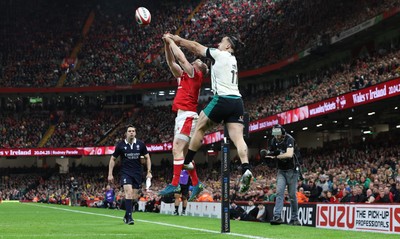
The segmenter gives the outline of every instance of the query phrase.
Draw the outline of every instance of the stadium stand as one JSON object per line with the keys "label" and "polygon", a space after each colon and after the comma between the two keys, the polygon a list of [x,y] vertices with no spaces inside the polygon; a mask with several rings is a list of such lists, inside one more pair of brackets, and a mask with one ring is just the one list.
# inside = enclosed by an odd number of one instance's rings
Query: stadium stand
{"label": "stadium stand", "polygon": [[[358,1],[357,5],[349,1],[332,1],[328,3],[320,1],[266,1],[179,1],[179,7],[172,5],[164,11],[155,7],[159,2],[154,1],[154,20],[151,27],[141,28],[134,26],[133,11],[135,7],[103,1],[72,1],[62,4],[44,0],[34,2],[11,1],[7,7],[11,12],[0,14],[6,35],[0,43],[1,55],[0,84],[1,88],[11,87],[52,88],[60,84],[64,87],[136,85],[173,80],[161,55],[162,50],[161,33],[169,31],[213,45],[221,32],[241,32],[248,49],[238,56],[244,69],[249,70],[278,62],[321,43],[321,38],[326,39],[382,13],[398,7],[398,1]],[[171,141],[174,116],[170,110],[170,106],[138,105],[123,107],[107,108],[104,101],[96,102],[97,94],[86,95],[89,100],[66,100],[69,96],[63,96],[38,104],[33,104],[22,96],[15,97],[1,96],[0,135],[0,148],[36,148],[52,125],[55,129],[44,144],[46,148],[113,145],[123,137],[123,126],[131,122],[138,127],[139,137],[147,143],[163,143]],[[368,198],[367,189],[371,189],[375,202],[400,202],[400,159],[399,132],[379,133],[363,142],[340,141],[336,142],[326,142],[321,149],[305,149],[305,179],[298,184],[306,191],[310,192],[315,188],[320,191],[312,200],[320,201],[339,202],[347,195],[349,202]],[[340,59],[324,67],[319,67],[280,78],[281,84],[265,80],[260,91],[245,84],[243,91],[246,109],[250,112],[251,120],[256,120],[308,104],[400,77],[399,40],[398,35],[347,59]],[[68,192],[67,180],[72,173],[80,182],[81,201],[101,201],[106,187],[104,167],[90,167],[81,166],[71,168],[69,174],[61,174],[55,169],[38,170],[33,168],[13,169],[2,169],[0,194],[3,200],[24,200],[42,202],[65,203]],[[270,168],[260,162],[257,155],[250,155],[257,179],[247,194],[239,195],[235,192],[237,172],[233,170],[231,185],[231,194],[237,201],[273,201],[276,181]],[[198,164],[198,174],[207,187],[204,191],[218,201],[221,189],[218,164],[211,166]],[[153,167],[153,193],[147,195],[149,201],[159,201],[156,192],[165,186],[165,179],[171,175],[171,168],[167,160]],[[61,65],[63,60],[70,57],[79,44],[83,45],[76,54],[78,64]],[[93,20],[84,36],[82,30],[92,15]],[[36,18],[26,19],[34,11]],[[309,186],[310,181],[315,183],[314,188]],[[233,168],[237,166],[233,158]]]}

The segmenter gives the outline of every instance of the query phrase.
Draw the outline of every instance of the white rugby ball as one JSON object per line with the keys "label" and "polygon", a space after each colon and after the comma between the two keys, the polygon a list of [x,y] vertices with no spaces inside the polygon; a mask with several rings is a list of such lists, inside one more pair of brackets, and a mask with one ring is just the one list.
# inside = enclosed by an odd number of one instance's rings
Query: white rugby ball
{"label": "white rugby ball", "polygon": [[137,7],[135,14],[135,18],[138,24],[141,25],[146,25],[150,24],[151,20],[151,15],[149,11],[149,10],[144,7],[139,7],[138,9]]}

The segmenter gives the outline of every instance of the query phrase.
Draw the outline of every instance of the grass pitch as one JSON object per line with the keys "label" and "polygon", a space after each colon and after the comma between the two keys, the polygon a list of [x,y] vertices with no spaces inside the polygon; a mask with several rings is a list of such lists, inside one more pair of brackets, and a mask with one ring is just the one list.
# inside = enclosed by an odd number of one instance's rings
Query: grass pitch
{"label": "grass pitch", "polygon": [[138,212],[134,213],[135,225],[125,225],[122,220],[125,211],[79,207],[70,207],[62,205],[40,204],[36,203],[2,202],[0,206],[0,239],[16,238],[27,239],[51,238],[62,239],[73,238],[96,239],[126,238],[145,239],[181,238],[202,239],[227,238],[225,239],[247,238],[270,239],[298,239],[305,238],[310,239],[333,238],[342,239],[374,239],[383,237],[387,239],[398,239],[400,235],[336,230],[331,230],[306,227],[298,227],[285,225],[273,226],[267,223],[262,223],[238,221],[231,221],[231,232],[222,234],[220,220],[200,217],[178,216]]}

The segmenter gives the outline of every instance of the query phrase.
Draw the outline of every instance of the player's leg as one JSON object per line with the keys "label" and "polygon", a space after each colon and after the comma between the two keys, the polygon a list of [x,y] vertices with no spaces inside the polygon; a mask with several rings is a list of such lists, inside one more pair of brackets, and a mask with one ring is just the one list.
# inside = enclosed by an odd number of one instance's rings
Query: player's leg
{"label": "player's leg", "polygon": [[248,148],[246,142],[244,141],[243,134],[243,128],[244,128],[243,124],[239,123],[235,123],[231,122],[233,123],[227,123],[228,133],[229,131],[229,136],[235,145],[237,149],[238,155],[241,161],[242,175],[240,182],[240,187],[238,192],[243,193],[249,190],[250,186],[251,180],[253,176],[250,169],[248,157]]}
{"label": "player's leg", "polygon": [[179,182],[179,178],[183,165],[185,157],[185,153],[187,153],[190,138],[193,134],[198,118],[197,112],[187,111],[183,111],[179,110],[178,115],[175,120],[174,139],[173,146],[174,168],[174,178],[172,184],[175,186],[177,186]]}
{"label": "player's leg", "polygon": [[191,163],[186,166],[187,170],[188,173],[191,178],[193,187],[192,193],[190,197],[186,197],[186,200],[193,201],[200,193],[203,189],[204,186],[200,181],[197,174],[197,170],[196,165],[194,161],[191,162]]}
{"label": "player's leg", "polygon": [[[194,168],[193,159],[195,155],[198,150],[202,145],[202,141],[204,137],[206,130],[213,126],[217,122],[221,122],[224,115],[223,106],[220,101],[220,97],[214,96],[213,100],[209,103],[205,109],[201,112],[195,128],[195,130],[190,142],[188,152],[185,157],[184,168],[188,169],[188,171],[192,179],[192,182],[194,187],[191,195],[189,201],[194,200],[203,189],[204,185],[198,181],[197,174],[195,170],[189,170],[190,168],[188,165],[193,165],[191,168]],[[197,178],[197,183],[195,182]]]}
{"label": "player's leg", "polygon": [[180,138],[176,137],[175,136],[173,143],[173,155],[174,159],[173,166],[173,176],[171,184],[167,185],[167,187],[160,191],[159,195],[165,196],[163,195],[168,195],[174,193],[180,192],[180,188],[179,184],[180,174],[182,170],[183,166],[184,159],[183,152],[185,146],[188,142]]}
{"label": "player's leg", "polygon": [[[194,201],[201,192],[203,191],[204,187],[203,183],[200,182],[198,178],[197,172],[196,165],[194,161],[192,161],[193,170],[187,170],[187,171],[191,178],[193,187],[191,195],[186,199],[189,201]],[[188,196],[188,193],[187,194]]]}
{"label": "player's leg", "polygon": [[248,148],[243,136],[243,128],[244,128],[243,124],[239,123],[227,123],[227,126],[230,138],[235,145],[237,149],[238,155],[240,159],[242,164],[247,164],[249,163],[248,156]]}
{"label": "player's leg", "polygon": [[[187,171],[191,178],[193,187],[192,193],[190,199],[189,197],[189,201],[193,201],[200,193],[203,189],[203,184],[199,181],[196,168],[195,162],[193,160],[188,164],[187,165],[183,167],[188,170]],[[181,132],[183,133],[183,132],[191,137],[195,134],[195,129],[198,121],[198,117],[195,117],[194,120],[189,123],[186,124],[186,128],[184,126]],[[186,153],[188,152],[189,142],[185,145],[185,146],[182,152]]]}
{"label": "player's leg", "polygon": [[249,190],[250,186],[251,180],[253,176],[251,172],[248,157],[248,147],[244,139],[244,135],[243,134],[245,125],[244,124],[244,111],[243,100],[240,98],[232,98],[230,99],[226,99],[227,104],[229,105],[232,110],[228,116],[224,119],[227,127],[229,136],[235,145],[237,149],[238,155],[241,161],[242,176],[240,180],[240,185],[239,192],[243,193]]}
{"label": "player's leg", "polygon": [[192,162],[194,158],[194,157],[198,150],[202,145],[202,141],[204,137],[205,133],[207,129],[209,119],[208,118],[204,113],[204,111],[202,111],[199,116],[193,136],[190,141],[188,152],[185,157],[185,159],[184,164],[188,164]]}
{"label": "player's leg", "polygon": [[174,186],[178,186],[180,174],[182,170],[184,161],[184,149],[189,142],[189,137],[184,135],[176,135],[173,142],[173,149],[172,149],[174,161],[173,162],[173,178],[171,184]]}
{"label": "player's leg", "polygon": [[191,133],[194,129],[195,122],[197,121],[198,116],[196,112],[186,111],[179,111],[177,116],[175,120],[174,139],[173,144],[173,149],[172,149],[174,161],[173,162],[173,178],[171,183],[166,188],[159,192],[159,195],[167,195],[173,193],[180,192],[179,181],[181,172],[183,167],[184,159],[184,153],[187,149],[189,142]]}
{"label": "player's leg", "polygon": [[209,117],[211,115],[218,113],[218,104],[219,98],[218,96],[214,96],[214,97],[206,107],[200,114],[192,137],[191,138],[188,151],[185,157],[184,165],[186,165],[186,169],[190,170],[187,165],[189,165],[193,160],[195,155],[199,149],[202,145],[202,141],[204,137],[206,130],[213,126],[215,123],[213,122],[221,122],[222,119],[220,120]]}
{"label": "player's leg", "polygon": [[192,180],[192,182],[193,188],[192,193],[188,200],[191,201],[195,200],[199,194],[203,191],[204,187],[203,183],[200,182],[197,175],[196,165],[195,162],[192,162],[193,166],[193,170],[189,170],[187,171],[189,174]]}

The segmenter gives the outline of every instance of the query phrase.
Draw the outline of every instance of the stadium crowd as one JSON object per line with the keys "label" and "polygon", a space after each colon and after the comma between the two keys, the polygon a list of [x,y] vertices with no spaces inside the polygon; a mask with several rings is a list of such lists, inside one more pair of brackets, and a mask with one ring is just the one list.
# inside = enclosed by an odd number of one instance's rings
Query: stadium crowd
{"label": "stadium crowd", "polygon": [[[244,54],[251,54],[252,58],[239,56],[239,59],[258,59],[264,64],[273,63],[310,46],[315,34],[329,30],[330,36],[350,27],[382,12],[396,7],[395,1],[373,2],[363,1],[358,6],[344,0],[339,7],[333,7],[328,4],[304,5],[302,11],[293,11],[302,1],[257,1],[253,3],[237,1],[206,1],[201,4],[197,1],[180,1],[179,7],[172,5],[166,10],[157,9],[153,18],[152,27],[133,27],[133,18],[129,17],[131,9],[105,1],[69,2],[62,11],[72,12],[67,21],[58,21],[63,25],[47,31],[46,24],[60,16],[60,9],[52,12],[41,7],[37,17],[23,27],[18,27],[26,17],[23,13],[33,11],[46,3],[49,10],[56,7],[44,0],[38,5],[12,3],[23,7],[18,14],[11,14],[5,24],[7,32],[11,32],[0,45],[3,50],[0,85],[4,87],[54,87],[62,73],[59,62],[69,54],[76,43],[81,40],[83,44],[79,57],[79,66],[67,75],[65,86],[125,85],[133,83],[144,83],[153,81],[172,80],[165,64],[159,54],[162,50],[161,41],[157,41],[163,30],[180,32],[185,36],[204,42],[213,42],[212,37],[217,36],[221,26],[226,33],[236,29],[246,33],[245,41],[268,44],[268,40],[256,38],[261,35],[271,39],[281,36],[293,35],[293,29],[302,29],[301,36],[294,34],[300,41],[293,38],[297,44],[288,44],[285,52],[274,44],[270,44],[266,47],[249,48]],[[83,110],[75,110],[68,111],[46,108],[41,111],[35,110],[35,114],[17,113],[21,102],[12,102],[9,107],[15,111],[1,117],[1,146],[7,148],[36,147],[50,124],[55,125],[56,130],[46,145],[50,147],[77,146],[90,146],[101,141],[106,145],[113,144],[121,138],[122,133],[116,129],[118,124],[124,122],[141,122],[141,130],[147,143],[169,142],[172,138],[173,117],[169,107],[142,108],[140,111],[129,109],[114,115],[110,112],[98,112],[87,107]],[[289,83],[284,94],[274,83],[265,83],[264,90],[259,91],[244,89],[245,108],[250,112],[251,121],[384,81],[399,76],[399,52],[397,44],[381,47],[355,60],[334,64],[314,72],[305,72],[285,80]],[[80,31],[90,10],[95,11],[95,19],[86,38],[81,39]],[[315,31],[306,31],[309,22],[314,22],[317,18],[319,24]],[[278,55],[271,52],[282,54],[276,58],[252,57],[257,54]],[[15,130],[16,119],[22,119],[21,130]],[[345,21],[338,21],[336,11],[340,11]],[[17,41],[20,36],[29,36],[28,41]],[[114,132],[106,140],[102,140],[110,131]],[[258,28],[274,33],[258,32]],[[321,13],[334,9],[326,16]],[[132,115],[121,120],[121,115]],[[341,22],[332,27],[331,22]],[[51,117],[46,121],[46,111]],[[141,59],[148,59],[148,63],[143,63]],[[297,16],[300,21],[292,22]],[[269,27],[259,27],[266,23]],[[44,42],[44,37],[52,39]],[[292,10],[293,14],[284,13]],[[281,25],[291,27],[284,29]],[[256,64],[252,67],[258,67],[262,65]],[[218,24],[229,22],[234,24]],[[16,33],[13,28],[19,29]],[[159,121],[162,116],[165,120]]]}
{"label": "stadium crowd", "polygon": [[0,87],[55,87],[61,75],[61,64],[64,58],[69,57],[70,53],[81,37],[81,29],[86,19],[90,5],[88,1],[82,2],[73,0],[62,4],[56,2],[45,0],[40,0],[32,2],[27,2],[19,0],[5,3],[1,7],[2,37],[0,44],[1,53],[0,57]]}
{"label": "stadium crowd", "polygon": [[350,28],[379,14],[396,6],[395,2],[362,1],[357,3],[346,1],[325,2],[319,1],[276,1],[272,0],[251,2],[247,1],[227,1],[219,0],[217,1],[207,1],[192,18],[190,23],[185,24],[182,30],[182,36],[204,43],[217,43],[221,32],[228,34],[241,33],[244,43],[248,46],[254,46],[239,54],[238,60],[242,70],[253,69],[270,64],[276,63],[292,56],[303,50],[317,45],[321,36],[331,37],[346,29]]}
{"label": "stadium crowd", "polygon": [[272,84],[266,85],[266,90],[260,90],[256,94],[248,95],[245,102],[246,109],[250,114],[252,121],[309,104],[374,85],[400,76],[400,52],[399,43],[386,46],[382,46],[352,60],[338,63],[325,68],[318,69],[313,72],[307,72],[289,77],[287,89],[278,89]]}
{"label": "stadium crowd", "polygon": [[[298,181],[298,192],[297,196],[300,203],[311,202],[340,203],[400,203],[400,146],[398,142],[399,132],[383,132],[376,136],[368,138],[364,143],[361,139],[358,143],[349,144],[345,139],[324,144],[324,148],[306,149],[302,171],[304,179]],[[104,197],[107,186],[107,167],[91,167],[81,166],[70,168],[69,174],[60,174],[55,170],[47,169],[45,174],[37,172],[33,174],[31,169],[25,169],[25,174],[20,174],[10,171],[1,177],[1,196],[3,200],[16,200],[66,204],[69,196],[69,178],[72,174],[79,183],[79,206],[96,206],[100,207],[104,205]],[[232,160],[231,171],[231,201],[274,202],[276,190],[276,180],[273,168],[269,168],[257,155],[252,155],[250,162],[256,177],[249,191],[243,194],[236,192],[240,174],[238,168],[240,164],[237,156]],[[220,163],[216,161],[214,165],[198,164],[198,175],[206,187],[199,197],[198,201],[219,201],[221,197],[221,180],[218,172]],[[142,190],[141,199],[151,204],[159,205],[161,200],[169,200],[156,195],[161,190],[167,185],[166,179],[171,175],[171,159],[164,159],[160,165],[153,165],[153,180],[151,190]],[[115,207],[122,205],[123,195],[118,185],[110,185],[115,191]],[[149,205],[148,211],[158,211]]]}
{"label": "stadium crowd", "polygon": [[[4,87],[54,87],[59,83],[65,86],[103,86],[128,85],[172,80],[165,63],[160,54],[162,50],[161,34],[168,31],[199,41],[206,45],[214,45],[219,41],[221,32],[232,34],[241,32],[244,43],[252,47],[237,56],[242,70],[253,69],[283,60],[317,44],[322,35],[329,37],[398,6],[398,1],[363,1],[353,2],[344,0],[327,3],[319,1],[264,1],[258,0],[253,2],[228,0],[208,1],[188,1],[178,0],[174,3],[164,3],[160,1],[151,1],[153,14],[152,23],[150,27],[139,27],[133,20],[134,5],[130,8],[128,3],[112,4],[106,1],[71,1],[62,8],[45,0],[35,3],[12,2],[10,8],[19,10],[6,14],[5,34],[5,39],[0,45],[2,52],[0,85]],[[83,45],[77,55],[78,63],[71,63],[67,66],[68,72],[65,81],[60,80],[66,68],[61,64],[64,59],[69,57],[79,42]],[[90,12],[94,13],[94,19],[87,34],[82,36],[82,29]],[[26,19],[30,12],[35,12],[35,19]],[[49,22],[56,22],[60,24],[52,24],[49,29]],[[68,18],[59,19],[67,14]],[[23,37],[25,41],[17,41]]]}
{"label": "stadium crowd", "polygon": [[[221,1],[207,1],[193,12],[199,1],[181,3],[178,9],[174,8],[170,11],[156,11],[152,27],[138,28],[132,28],[132,19],[126,8],[114,7],[98,5],[96,19],[93,26],[93,31],[86,40],[80,56],[82,60],[81,69],[72,73],[65,84],[69,86],[112,85],[120,85],[166,81],[172,80],[165,63],[160,54],[162,50],[161,34],[166,31],[181,33],[182,36],[199,41],[206,45],[215,45],[219,39],[219,33],[232,34],[242,31],[244,42],[249,45],[261,46],[252,48],[237,56],[243,69],[253,69],[285,59],[299,52],[317,44],[317,36],[328,31],[330,37],[345,29],[356,25],[378,14],[395,6],[395,2],[374,2],[362,1],[360,5],[341,0],[339,9],[335,1],[333,6],[324,3],[304,5],[302,1],[256,1],[252,3],[245,1]],[[343,17],[344,21],[338,21],[337,16],[338,11]],[[273,43],[277,39],[286,39],[291,42],[285,43],[281,41]],[[331,21],[343,22],[332,27]],[[317,29],[311,22],[319,22]],[[302,9],[302,11],[292,11],[295,9]],[[132,59],[132,55],[138,56]]]}
{"label": "stadium crowd", "polygon": [[2,111],[2,114],[0,118],[0,148],[31,148],[36,147],[42,138],[46,130],[49,126],[49,116],[46,111],[35,110],[33,109],[29,109],[22,113],[17,113],[14,108],[12,111]]}
{"label": "stadium crowd", "polygon": [[[119,127],[133,122],[138,128],[138,136],[148,143],[156,143],[171,142],[173,129],[174,115],[171,111],[171,105],[159,106],[133,107],[121,109],[105,109],[100,101],[93,104],[78,101],[71,103],[67,107],[60,102],[56,105],[51,105],[40,107],[31,107],[28,103],[17,100],[8,104],[0,120],[0,132],[2,136],[0,140],[2,148],[23,148],[36,147],[50,125],[55,125],[55,131],[47,142],[45,147],[71,147],[100,145],[113,145],[124,137],[123,130]],[[251,120],[256,120],[305,105],[366,87],[395,78],[400,77],[400,56],[399,43],[392,42],[392,44],[378,48],[362,55],[355,59],[341,62],[326,68],[322,68],[312,72],[306,72],[286,79],[288,83],[285,87],[278,87],[272,83],[265,83],[261,90],[251,91],[243,90],[245,108],[249,113]],[[220,130],[220,125],[208,132]]]}
{"label": "stadium crowd", "polygon": [[[336,6],[321,1],[316,5],[311,1],[287,1],[204,1],[204,5],[198,5],[200,1],[179,1],[184,3],[167,11],[155,10],[152,27],[133,28],[132,10],[105,1],[95,5],[95,20],[86,38],[81,39],[81,28],[93,5],[81,3],[77,9],[73,2],[56,12],[40,8],[38,17],[29,21],[24,21],[26,12],[39,10],[27,3],[22,15],[16,14],[6,25],[6,32],[18,31],[6,37],[0,44],[2,50],[0,83],[1,87],[55,87],[63,73],[60,68],[60,62],[69,55],[78,41],[82,40],[83,46],[78,56],[80,64],[66,75],[65,86],[127,85],[172,80],[160,53],[162,49],[161,34],[166,30],[207,43],[214,43],[220,32],[244,32],[244,40],[247,45],[258,45],[239,56],[244,69],[251,69],[277,62],[318,43],[318,36],[325,35],[332,36],[396,6],[399,1],[358,1],[357,5],[348,1],[335,1]],[[5,148],[25,148],[36,147],[51,124],[55,129],[45,147],[67,147],[101,145],[111,145],[122,139],[123,133],[119,126],[129,122],[138,125],[138,137],[149,143],[171,142],[174,116],[169,106],[141,107],[107,110],[100,105],[63,108],[29,108],[26,103],[11,102],[0,116],[0,147]],[[400,203],[400,146],[397,140],[399,136],[396,132],[380,134],[366,142],[351,144],[345,141],[331,142],[320,149],[305,149],[304,179],[298,182],[298,200],[304,202],[350,203]],[[292,83],[285,86],[276,86],[272,83],[266,83],[263,91],[244,90],[245,107],[254,120],[382,82],[400,76],[399,43],[394,43],[364,53],[354,60],[334,64],[313,72],[308,72],[284,79]],[[22,174],[9,170],[2,170],[0,196],[4,200],[22,200],[50,203],[68,204],[67,200],[69,193],[68,180],[72,174],[79,182],[80,206],[98,206],[104,205],[104,195],[107,188],[106,167],[90,168],[80,166],[71,169],[69,174],[59,174],[56,170],[32,174],[32,169],[26,169]],[[233,159],[231,187],[232,200],[243,201],[274,202],[276,186],[273,170],[261,162],[258,155],[252,155],[250,160],[256,180],[246,194],[238,194],[236,190],[240,175],[237,170],[238,158]],[[170,159],[165,159],[161,164],[153,167],[153,185],[151,191],[143,191],[141,200],[149,202],[145,210],[157,212],[161,199],[156,193],[165,187],[172,170]],[[220,177],[218,172],[219,162],[214,165],[198,165],[198,176],[206,186],[200,200],[218,201],[221,197]],[[122,205],[123,195],[116,185],[110,185],[116,192],[115,207]],[[65,12],[71,13],[67,22],[55,17]],[[64,25],[49,29],[45,26],[54,21]],[[87,205],[88,201],[96,202],[96,205]],[[17,41],[22,37],[27,37],[26,41]],[[338,11],[343,19],[337,19]],[[299,4],[305,8],[300,12]],[[284,87],[286,91],[275,91]]]}
{"label": "stadium crowd", "polygon": [[62,111],[58,116],[58,120],[54,132],[46,143],[45,147],[73,147],[96,146],[96,142],[99,142],[109,129],[113,129],[126,114],[122,109],[103,109],[99,110],[95,108],[83,107],[84,108],[79,108],[69,111]]}
{"label": "stadium crowd", "polygon": [[154,8],[151,27],[139,27],[134,21],[133,13],[134,9],[130,7],[125,7],[129,4],[113,4],[106,1],[102,1],[96,6],[95,13],[96,16],[90,31],[85,41],[79,56],[81,62],[80,69],[70,73],[66,82],[66,86],[88,86],[111,85],[128,85],[140,83],[147,83],[157,81],[167,81],[171,79],[171,75],[166,64],[161,64],[160,52],[163,50],[161,38],[162,34],[167,31],[175,32],[199,1],[177,1],[179,4],[156,8],[157,4],[163,5],[168,4],[157,1],[151,3]]}

